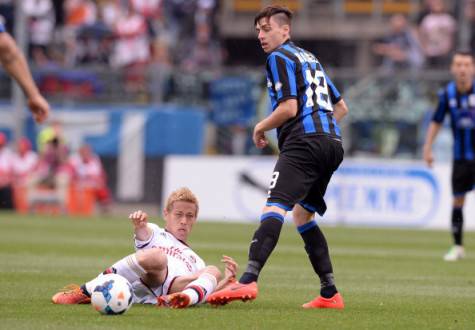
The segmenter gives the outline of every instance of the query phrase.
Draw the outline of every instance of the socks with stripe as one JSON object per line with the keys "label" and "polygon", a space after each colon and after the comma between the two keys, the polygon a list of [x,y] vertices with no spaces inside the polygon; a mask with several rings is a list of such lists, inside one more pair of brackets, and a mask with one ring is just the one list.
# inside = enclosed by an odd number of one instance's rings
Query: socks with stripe
{"label": "socks with stripe", "polygon": [[203,273],[195,280],[188,284],[186,288],[182,292],[190,297],[190,305],[195,305],[204,302],[208,294],[212,293],[215,289],[217,285],[217,281],[215,277],[208,273]]}
{"label": "socks with stripe", "polygon": [[456,208],[454,207],[452,211],[452,229],[452,233],[455,245],[457,245],[462,246],[463,224],[463,215],[462,208]]}
{"label": "socks with stripe", "polygon": [[254,234],[249,250],[249,261],[246,270],[241,277],[239,281],[241,283],[246,284],[257,281],[259,274],[275,247],[278,241],[284,220],[284,218],[281,214],[274,212],[263,213],[261,217],[261,222],[259,227]]}
{"label": "socks with stripe", "polygon": [[135,254],[131,254],[115,263],[109,268],[94,279],[86,283],[81,287],[86,294],[91,293],[94,288],[97,280],[104,275],[110,273],[115,273],[122,276],[128,280],[131,284],[138,280],[147,273],[146,272],[141,265],[140,267]]}
{"label": "socks with stripe", "polygon": [[320,295],[325,298],[329,298],[338,292],[335,286],[332,266],[329,253],[327,242],[322,232],[314,219],[306,224],[296,227],[302,237],[305,244],[305,248],[315,273],[319,276],[321,285]]}

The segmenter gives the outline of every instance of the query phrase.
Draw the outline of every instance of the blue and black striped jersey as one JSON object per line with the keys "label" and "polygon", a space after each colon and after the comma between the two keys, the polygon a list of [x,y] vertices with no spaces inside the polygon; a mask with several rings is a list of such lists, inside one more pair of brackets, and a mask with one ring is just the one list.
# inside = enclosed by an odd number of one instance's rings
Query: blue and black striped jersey
{"label": "blue and black striped jersey", "polygon": [[454,147],[453,158],[456,160],[475,160],[475,83],[472,82],[472,88],[466,93],[461,93],[457,90],[455,82],[451,80],[446,87],[439,92],[439,100],[437,108],[433,116],[432,121],[442,124],[446,113],[450,113],[451,126],[454,139]]}
{"label": "blue and black striped jersey", "polygon": [[4,23],[0,23],[0,33],[3,32],[5,32],[5,28],[3,24]]}
{"label": "blue and black striped jersey", "polygon": [[284,142],[298,136],[307,135],[329,135],[337,139],[341,139],[340,129],[333,115],[333,105],[341,100],[341,96],[339,92],[325,73],[322,66],[313,54],[301,48],[295,46],[291,41],[287,41],[268,56],[266,65],[267,77],[267,85],[273,111],[281,101],[291,98],[297,99],[298,105],[297,116],[289,120],[277,129],[279,148],[283,146]]}

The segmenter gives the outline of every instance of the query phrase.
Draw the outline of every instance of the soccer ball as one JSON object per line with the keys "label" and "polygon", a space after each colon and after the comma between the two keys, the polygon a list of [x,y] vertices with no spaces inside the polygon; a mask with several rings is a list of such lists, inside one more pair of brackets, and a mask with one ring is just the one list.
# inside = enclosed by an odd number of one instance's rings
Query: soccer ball
{"label": "soccer ball", "polygon": [[115,274],[106,274],[98,279],[91,296],[91,304],[99,313],[109,315],[116,315],[125,313],[131,306],[133,302],[133,292],[131,284],[122,276]]}

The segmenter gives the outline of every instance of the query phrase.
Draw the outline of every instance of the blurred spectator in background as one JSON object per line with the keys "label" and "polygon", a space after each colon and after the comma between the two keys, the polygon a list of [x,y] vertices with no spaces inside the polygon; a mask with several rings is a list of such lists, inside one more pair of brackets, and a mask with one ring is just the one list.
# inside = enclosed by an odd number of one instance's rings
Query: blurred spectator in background
{"label": "blurred spectator in background", "polygon": [[98,19],[91,23],[82,24],[77,31],[76,37],[77,39],[76,47],[75,62],[79,64],[101,64],[110,65],[110,55],[113,49],[114,37],[112,26],[108,25],[103,18],[104,12],[103,7],[99,7],[98,12]]}
{"label": "blurred spectator in background", "polygon": [[55,24],[54,6],[51,0],[22,0],[22,8],[28,20],[29,50],[29,54],[35,64],[40,65],[45,64],[49,58],[49,47],[52,42],[53,35]]}
{"label": "blurred spectator in background", "polygon": [[196,7],[196,0],[168,0],[164,2],[164,9],[167,25],[166,27],[171,35],[172,40],[181,41],[187,40],[193,35],[194,23],[194,18]]}
{"label": "blurred spectator in background", "polygon": [[61,144],[65,144],[65,140],[63,134],[63,127],[61,121],[57,120],[52,120],[49,126],[42,129],[39,133],[37,137],[37,144],[38,150],[41,155],[45,149],[47,144],[55,137],[59,139]]}
{"label": "blurred spectator in background", "polygon": [[443,0],[432,0],[429,4],[430,12],[422,18],[419,28],[419,34],[422,46],[428,67],[443,68],[449,64],[451,52],[453,50],[456,27],[456,20],[446,11]]}
{"label": "blurred spectator in background", "polygon": [[382,41],[373,45],[373,52],[382,57],[382,67],[390,72],[399,69],[417,69],[422,67],[424,60],[419,42],[418,41],[415,33],[404,15],[398,14],[391,17],[390,22],[390,32]]}
{"label": "blurred spectator in background", "polygon": [[52,0],[54,10],[55,20],[55,27],[57,28],[61,28],[64,24],[65,17],[64,16],[64,4],[65,0]]}
{"label": "blurred spectator in background", "polygon": [[7,146],[7,140],[6,135],[2,132],[0,132],[0,209],[13,209],[13,201],[12,178],[13,180],[12,171],[12,165],[13,155],[11,151]]}
{"label": "blurred spectator in background", "polygon": [[465,8],[464,12],[469,22],[470,26],[470,49],[475,50],[475,0],[467,0],[465,4]]}
{"label": "blurred spectator in background", "polygon": [[25,137],[21,137],[17,142],[16,148],[16,152],[13,156],[13,174],[15,185],[25,186],[32,174],[35,170],[38,163],[38,157],[37,153],[32,150],[32,146],[30,141]]}
{"label": "blurred spectator in background", "polygon": [[139,14],[145,18],[149,35],[150,38],[154,38],[160,30],[164,28],[162,22],[163,24],[162,9],[164,0],[130,0],[132,6],[135,12]]}
{"label": "blurred spectator in background", "polygon": [[99,157],[95,154],[89,145],[85,144],[79,148],[78,153],[71,156],[70,161],[73,173],[73,179],[77,188],[81,189],[92,189],[96,199],[99,203],[103,212],[108,212],[111,201],[111,195],[106,180],[106,175]]}
{"label": "blurred spectator in background", "polygon": [[47,140],[40,153],[38,165],[31,179],[28,183],[28,205],[34,205],[37,191],[44,190],[49,190],[54,192],[56,200],[65,212],[66,210],[69,185],[71,176],[71,172],[68,160],[68,148],[62,141],[60,135],[52,135],[50,139]]}
{"label": "blurred spectator in background", "polygon": [[69,175],[68,158],[68,148],[62,141],[60,137],[55,135],[51,139],[47,141],[43,149],[40,153],[39,162],[36,173],[37,179],[37,183],[48,188],[56,188],[58,184],[58,176],[63,175]]}
{"label": "blurred spectator in background", "polygon": [[0,24],[4,24],[6,28],[7,31],[13,31],[14,15],[14,9],[13,0],[0,0]]}
{"label": "blurred spectator in background", "polygon": [[219,68],[222,63],[222,51],[220,45],[216,40],[212,39],[210,26],[206,22],[202,22],[197,25],[195,40],[189,44],[189,51],[185,52],[186,56],[184,59],[183,64],[184,69],[190,71],[195,71],[203,69],[210,69]]}
{"label": "blurred spectator in background", "polygon": [[133,6],[129,3],[122,17],[116,23],[114,29],[117,38],[115,43],[114,50],[111,61],[112,66],[126,69],[126,87],[127,91],[132,92],[142,91],[145,87],[145,76],[146,68],[145,64],[149,62],[151,56],[150,45],[147,22],[143,16],[135,12]]}
{"label": "blurred spectator in background", "polygon": [[70,66],[74,66],[76,62],[77,52],[77,46],[76,39],[78,30],[85,25],[91,25],[96,21],[97,15],[97,8],[95,2],[88,0],[66,0],[64,4],[65,19],[64,38],[66,48],[65,61],[66,65]]}

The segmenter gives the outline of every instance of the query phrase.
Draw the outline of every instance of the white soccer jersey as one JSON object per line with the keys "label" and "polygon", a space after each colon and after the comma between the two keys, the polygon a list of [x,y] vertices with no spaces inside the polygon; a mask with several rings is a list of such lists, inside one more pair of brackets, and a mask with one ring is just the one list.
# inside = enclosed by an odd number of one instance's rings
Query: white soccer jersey
{"label": "white soccer jersey", "polygon": [[164,229],[153,223],[146,224],[152,231],[151,237],[146,241],[141,241],[135,238],[135,246],[136,250],[158,248],[167,255],[168,263],[168,272],[167,277],[164,283],[160,288],[152,289],[153,293],[151,295],[150,288],[145,287],[139,280],[133,284],[136,303],[156,303],[156,297],[162,295],[168,294],[170,287],[176,277],[180,276],[193,274],[205,267],[205,263],[191,248],[168,232]]}
{"label": "white soccer jersey", "polygon": [[13,172],[16,177],[24,177],[32,173],[36,166],[38,162],[38,155],[32,151],[28,151],[23,157],[18,154],[13,155]]}

